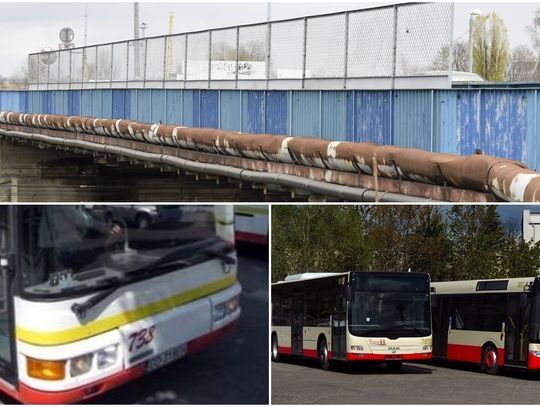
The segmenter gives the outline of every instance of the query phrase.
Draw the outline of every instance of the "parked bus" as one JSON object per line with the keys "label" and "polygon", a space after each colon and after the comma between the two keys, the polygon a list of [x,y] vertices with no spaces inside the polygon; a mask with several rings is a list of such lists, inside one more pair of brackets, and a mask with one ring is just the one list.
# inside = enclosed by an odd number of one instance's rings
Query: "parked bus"
{"label": "parked bus", "polygon": [[268,234],[269,228],[268,209],[268,205],[235,205],[235,231],[236,241],[257,244],[263,246],[268,245]]}
{"label": "parked bus", "polygon": [[144,375],[212,343],[233,328],[240,314],[239,297],[241,290],[237,277],[232,206],[189,206],[178,222],[145,228],[129,227],[123,219],[103,220],[103,210],[93,211],[93,207],[73,206],[0,206],[0,390],[18,401],[35,404],[49,403],[60,404],[71,403],[93,397],[123,383]]}
{"label": "parked bus", "polygon": [[540,369],[540,304],[539,277],[490,280],[476,280],[432,283],[432,292],[434,296],[432,300],[433,335],[433,357],[437,359],[478,363],[485,372],[495,375],[501,367],[508,366],[534,370]]}
{"label": "parked bus", "polygon": [[390,369],[399,370],[404,360],[431,360],[431,327],[430,314],[429,275],[420,273],[366,272],[347,272],[343,273],[306,273],[287,277],[284,281],[272,284],[272,308],[271,357],[273,361],[278,361],[282,355],[291,355],[318,358],[322,368],[327,370],[331,360],[354,361],[385,361]]}

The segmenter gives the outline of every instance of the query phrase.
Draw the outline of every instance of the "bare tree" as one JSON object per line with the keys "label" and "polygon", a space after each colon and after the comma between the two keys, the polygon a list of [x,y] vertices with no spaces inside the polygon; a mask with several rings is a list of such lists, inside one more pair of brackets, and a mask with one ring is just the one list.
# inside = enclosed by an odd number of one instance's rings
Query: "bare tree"
{"label": "bare tree", "polygon": [[12,88],[17,89],[26,89],[28,84],[28,68],[26,63],[22,63],[9,77],[8,81]]}
{"label": "bare tree", "polygon": [[531,81],[535,72],[538,59],[533,51],[524,45],[520,45],[512,49],[510,63],[506,75],[506,80],[511,81]]}
{"label": "bare tree", "polygon": [[535,59],[535,63],[531,80],[540,80],[540,27],[540,7],[537,8],[534,16],[532,25],[526,27],[532,40],[533,48],[536,53]]}
{"label": "bare tree", "polygon": [[[239,47],[238,58],[241,61],[264,61],[266,56],[264,43],[257,41],[251,41]],[[212,51],[212,60],[219,61],[232,61],[236,60],[236,47],[225,43],[221,42],[214,45]]]}
{"label": "bare tree", "polygon": [[[453,59],[452,70],[457,71],[468,71],[468,51],[467,42],[458,40],[453,43],[452,48]],[[432,66],[432,70],[448,70],[449,47],[446,45],[440,49],[436,58]]]}
{"label": "bare tree", "polygon": [[506,72],[509,60],[509,43],[507,30],[503,20],[494,13],[488,15],[477,17],[474,22],[473,47],[473,71],[488,81],[503,81]]}

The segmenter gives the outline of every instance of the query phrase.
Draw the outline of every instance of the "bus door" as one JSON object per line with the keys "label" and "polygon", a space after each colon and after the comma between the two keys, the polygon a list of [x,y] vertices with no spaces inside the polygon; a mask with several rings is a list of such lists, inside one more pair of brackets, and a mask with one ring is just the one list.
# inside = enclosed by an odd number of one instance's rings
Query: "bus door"
{"label": "bus door", "polygon": [[305,300],[303,294],[294,294],[293,297],[292,312],[291,325],[292,333],[291,331],[292,353],[294,355],[303,355],[303,332],[304,312]]}
{"label": "bus door", "polygon": [[8,235],[12,235],[9,239],[13,238],[14,234],[8,234],[8,229],[15,227],[15,215],[10,213],[8,216],[8,211],[13,211],[13,208],[5,207],[0,209],[0,379],[15,385],[16,375],[16,360],[14,356],[14,334],[12,290],[13,275],[12,271],[18,265],[14,264],[8,264],[8,260],[13,261],[13,257],[8,255]]}
{"label": "bus door", "polygon": [[432,312],[433,345],[433,356],[438,357],[447,357],[448,337],[450,318],[450,298],[447,296],[438,296],[436,300],[436,306],[433,307]]}
{"label": "bus door", "polygon": [[505,364],[522,366],[526,366],[528,361],[528,335],[530,326],[531,296],[528,292],[521,294],[508,294],[507,303],[507,315],[504,326],[505,336]]}
{"label": "bus door", "polygon": [[332,350],[333,358],[346,358],[346,354],[347,350],[346,345],[347,323],[346,304],[346,296],[338,294],[336,300],[336,307],[335,312],[332,318]]}

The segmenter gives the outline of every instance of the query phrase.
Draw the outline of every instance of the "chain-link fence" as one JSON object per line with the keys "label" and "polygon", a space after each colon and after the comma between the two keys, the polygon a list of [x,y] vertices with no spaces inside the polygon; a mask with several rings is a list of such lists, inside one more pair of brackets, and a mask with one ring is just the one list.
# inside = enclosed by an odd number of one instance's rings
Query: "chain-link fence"
{"label": "chain-link fence", "polygon": [[446,58],[444,64],[450,67],[452,62],[447,60],[451,44],[453,21],[453,3],[417,3],[396,5],[303,18],[134,40],[47,52],[30,54],[28,62],[29,89],[111,88],[144,87],[231,88],[265,89],[272,88],[353,88],[362,86],[387,88],[396,86],[396,81],[407,79],[411,85],[411,78],[420,77],[425,83],[426,77],[441,77],[449,84],[449,70],[440,71],[441,59]]}

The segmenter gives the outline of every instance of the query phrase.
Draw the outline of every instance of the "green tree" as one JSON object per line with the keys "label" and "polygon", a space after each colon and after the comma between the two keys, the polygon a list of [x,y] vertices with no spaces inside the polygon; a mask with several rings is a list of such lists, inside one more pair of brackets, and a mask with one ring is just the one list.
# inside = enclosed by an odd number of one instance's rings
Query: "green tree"
{"label": "green tree", "polygon": [[509,43],[507,30],[503,20],[494,13],[484,16],[479,16],[474,20],[473,35],[473,71],[488,81],[500,81],[504,80],[505,75],[509,61]]}
{"label": "green tree", "polygon": [[363,224],[361,217],[353,206],[274,206],[272,212],[272,281],[283,280],[287,275],[305,272],[340,272],[367,268],[370,262],[369,250],[364,237]]}
{"label": "green tree", "polygon": [[451,260],[447,280],[457,280],[495,278],[500,276],[499,259],[504,250],[505,238],[504,229],[495,206],[489,205],[455,205],[449,212],[449,224],[450,237],[453,243]]}

